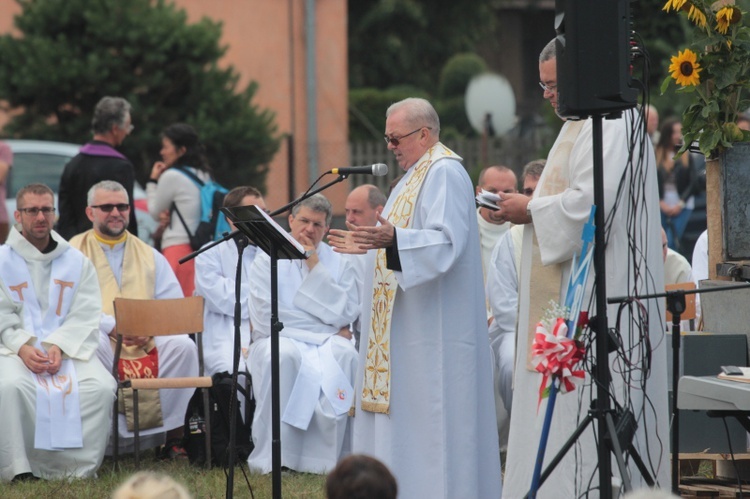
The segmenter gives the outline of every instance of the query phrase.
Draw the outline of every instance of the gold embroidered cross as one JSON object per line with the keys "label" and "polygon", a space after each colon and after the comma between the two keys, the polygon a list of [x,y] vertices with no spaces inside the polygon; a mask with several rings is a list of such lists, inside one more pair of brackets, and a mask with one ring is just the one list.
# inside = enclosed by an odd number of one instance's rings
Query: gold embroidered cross
{"label": "gold embroidered cross", "polygon": [[63,280],[54,279],[54,283],[60,285],[60,291],[58,300],[58,304],[56,310],[56,315],[59,316],[61,315],[62,304],[63,300],[64,289],[68,287],[72,288],[75,282],[61,281]]}
{"label": "gold embroidered cross", "polygon": [[24,300],[23,293],[23,289],[28,288],[28,282],[23,282],[19,284],[14,286],[9,286],[9,289],[17,293],[20,301],[23,302]]}

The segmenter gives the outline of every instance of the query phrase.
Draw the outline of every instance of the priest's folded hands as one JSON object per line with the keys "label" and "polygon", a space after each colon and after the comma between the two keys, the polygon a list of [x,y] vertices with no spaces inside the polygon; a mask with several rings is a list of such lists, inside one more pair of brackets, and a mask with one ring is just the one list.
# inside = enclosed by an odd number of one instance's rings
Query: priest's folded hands
{"label": "priest's folded hands", "polygon": [[367,250],[392,247],[395,235],[395,227],[382,216],[378,216],[379,225],[375,226],[357,226],[347,222],[346,225],[349,231],[334,229],[329,230],[328,241],[335,251],[339,253],[352,254],[365,254]]}

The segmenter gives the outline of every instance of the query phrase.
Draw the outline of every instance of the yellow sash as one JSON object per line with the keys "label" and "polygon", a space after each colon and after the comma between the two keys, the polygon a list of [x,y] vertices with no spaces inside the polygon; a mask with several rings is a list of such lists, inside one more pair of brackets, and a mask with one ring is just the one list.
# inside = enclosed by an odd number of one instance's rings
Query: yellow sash
{"label": "yellow sash", "polygon": [[[392,315],[398,284],[393,271],[387,268],[385,249],[378,249],[373,280],[371,319],[368,335],[367,352],[361,403],[362,409],[371,412],[388,414],[390,405],[390,335]],[[411,228],[416,202],[425,179],[432,164],[441,158],[451,158],[461,161],[460,157],[441,143],[437,143],[420,158],[412,168],[411,175],[391,206],[386,219],[397,228]]]}
{"label": "yellow sash", "polygon": [[[526,366],[528,370],[536,372],[530,362],[533,351],[532,346],[535,335],[536,325],[550,306],[550,301],[559,302],[562,276],[562,269],[560,264],[542,265],[540,249],[534,233],[531,248],[524,248],[523,252],[531,251],[531,270],[529,291],[529,317],[528,328],[526,332],[527,344],[527,353]],[[537,189],[538,197],[550,196],[562,193],[570,184],[569,169],[570,155],[585,121],[568,121],[563,129],[559,138],[549,156]]]}
{"label": "yellow sash", "polygon": [[[118,283],[100,243],[92,229],[71,239],[70,244],[77,248],[91,260],[96,269],[102,296],[102,309],[104,313],[114,316],[114,298],[121,297],[143,299],[154,299],[156,267],[153,249],[147,244],[125,232],[125,242],[120,286]],[[119,369],[121,379],[158,377],[158,370],[154,369],[158,364],[158,356],[153,338],[141,347],[122,345]],[[146,429],[163,425],[158,391],[146,390],[139,394],[140,429]],[[125,413],[129,431],[133,430],[132,413],[132,391],[127,388],[125,396],[120,398],[120,412]],[[114,338],[110,338],[114,349],[116,342]]]}

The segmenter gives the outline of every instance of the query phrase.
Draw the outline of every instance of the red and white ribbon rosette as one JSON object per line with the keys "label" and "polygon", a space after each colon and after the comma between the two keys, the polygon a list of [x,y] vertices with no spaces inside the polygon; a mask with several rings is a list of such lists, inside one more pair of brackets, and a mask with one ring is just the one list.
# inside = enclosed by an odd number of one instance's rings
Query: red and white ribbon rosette
{"label": "red and white ribbon rosette", "polygon": [[559,390],[564,393],[574,390],[576,386],[581,384],[584,379],[584,371],[572,369],[584,357],[585,349],[580,342],[567,337],[568,328],[564,319],[558,317],[551,334],[541,322],[537,324],[535,338],[532,347],[532,354],[531,363],[533,368],[544,376],[540,385],[538,407],[544,397],[544,392],[552,383],[555,377],[560,379]]}

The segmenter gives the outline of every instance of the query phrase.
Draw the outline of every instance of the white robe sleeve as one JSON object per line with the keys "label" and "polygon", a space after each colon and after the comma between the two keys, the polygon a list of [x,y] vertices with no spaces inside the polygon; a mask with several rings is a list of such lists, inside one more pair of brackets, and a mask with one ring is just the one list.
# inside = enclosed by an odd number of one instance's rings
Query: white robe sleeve
{"label": "white robe sleeve", "polygon": [[22,311],[20,305],[16,304],[7,292],[6,286],[0,284],[0,344],[9,351],[17,354],[18,350],[25,344],[33,344],[36,337],[31,333],[21,328],[21,319]]}
{"label": "white robe sleeve", "polygon": [[[477,224],[474,210],[467,210],[465,206],[474,205],[473,191],[460,163],[452,160],[440,160],[432,166],[419,195],[419,213],[414,215],[422,221],[418,228],[397,228],[397,241],[401,270],[394,273],[401,288],[405,290],[434,281],[451,269],[466,248],[466,235],[470,233],[469,224]],[[459,186],[465,183],[466,189],[451,188],[450,196],[446,186]],[[468,220],[467,214],[474,218]]]}
{"label": "white robe sleeve", "polygon": [[[708,269],[708,251],[707,230],[700,235],[695,244],[692,256],[692,275],[697,287],[700,281],[707,279],[709,274]],[[697,298],[700,295],[696,295]]]}
{"label": "white robe sleeve", "polygon": [[[235,275],[225,276],[222,267],[222,256],[221,248],[216,247],[207,251],[197,257],[195,265],[195,290],[196,294],[204,297],[206,308],[213,312],[227,316],[234,317],[235,297]],[[250,279],[245,278],[248,269],[244,269],[241,287],[241,303],[247,303],[250,293]],[[249,315],[247,306],[241,308],[242,319],[247,319]],[[232,240],[222,244],[235,244]],[[243,258],[243,265],[247,265],[245,258]]]}
{"label": "white robe sleeve", "polygon": [[[287,262],[279,262],[279,320],[285,325],[280,335],[292,337],[311,343],[321,344],[325,339],[353,321],[359,313],[357,294],[355,290],[355,273],[349,264],[344,263],[337,280],[332,273],[321,261],[304,278],[296,291],[281,290],[286,284],[283,278],[284,269],[288,269]],[[270,258],[263,252],[255,257],[250,273],[251,286],[249,308],[254,337],[268,337],[270,333],[271,303],[270,280]],[[293,296],[285,303],[283,296],[293,292]]]}
{"label": "white robe sleeve", "polygon": [[264,253],[257,255],[251,267],[249,278],[253,284],[250,291],[250,298],[248,301],[248,310],[254,334],[263,337],[270,337],[271,303],[270,274],[270,258]]}
{"label": "white robe sleeve", "polygon": [[[588,219],[594,201],[593,158],[590,145],[593,141],[591,120],[584,124],[570,156],[569,187],[559,194],[534,198],[530,202],[535,234],[539,243],[542,263],[546,265],[568,261],[580,250],[582,245],[581,236],[583,227]],[[614,165],[613,162],[621,162],[628,158],[627,141],[621,139],[626,135],[625,120],[604,120],[602,137],[603,149],[603,163],[605,171],[609,167],[617,171],[623,171],[625,165]],[[605,213],[610,213],[621,178],[617,175],[604,175],[604,187]]]}
{"label": "white robe sleeve", "polygon": [[356,270],[346,259],[341,259],[338,281],[323,263],[319,262],[305,277],[294,298],[293,304],[300,309],[316,317],[323,323],[340,328],[353,322],[359,316],[359,299],[358,301]]}
{"label": "white robe sleeve", "polygon": [[515,259],[515,250],[511,232],[507,231],[498,241],[492,253],[487,271],[486,294],[491,307],[494,320],[490,330],[490,341],[502,334],[515,334],[516,326],[518,291],[518,283]]}
{"label": "white robe sleeve", "polygon": [[81,279],[69,311],[61,327],[50,334],[41,344],[46,348],[52,345],[58,346],[66,355],[77,360],[88,361],[95,352],[99,344],[99,322],[101,311],[101,295],[97,275],[94,267],[90,260],[84,259]]}

